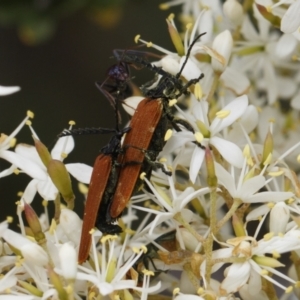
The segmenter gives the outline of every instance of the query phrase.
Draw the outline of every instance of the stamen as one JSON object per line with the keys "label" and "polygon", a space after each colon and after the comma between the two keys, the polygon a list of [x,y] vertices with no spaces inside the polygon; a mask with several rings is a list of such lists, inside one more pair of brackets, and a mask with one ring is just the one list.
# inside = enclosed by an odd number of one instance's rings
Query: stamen
{"label": "stamen", "polygon": [[168,129],[165,135],[164,140],[164,141],[168,141],[171,137],[173,133],[174,132],[170,129]]}
{"label": "stamen", "polygon": [[12,223],[13,221],[13,217],[12,216],[8,216],[7,215],[6,220],[8,223]]}
{"label": "stamen", "polygon": [[28,110],[27,112],[27,116],[30,118],[34,118],[34,113],[32,111]]}
{"label": "stamen", "polygon": [[218,119],[223,119],[227,117],[231,112],[230,110],[220,110],[222,111],[218,111],[216,114],[216,117],[220,118]]}
{"label": "stamen", "polygon": [[137,34],[139,35],[136,35],[134,39],[135,43],[139,43],[138,42],[140,39],[141,35]]}

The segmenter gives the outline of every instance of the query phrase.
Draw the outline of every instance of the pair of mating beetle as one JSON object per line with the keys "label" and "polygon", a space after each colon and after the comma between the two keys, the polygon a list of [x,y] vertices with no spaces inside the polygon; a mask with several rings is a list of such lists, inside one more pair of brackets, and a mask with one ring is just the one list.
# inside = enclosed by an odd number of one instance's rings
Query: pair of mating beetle
{"label": "pair of mating beetle", "polygon": [[[190,45],[184,62],[180,70],[175,76],[168,73],[136,55],[130,55],[124,51],[118,64],[112,66],[108,72],[108,80],[101,84],[95,83],[101,92],[106,96],[115,109],[116,129],[99,128],[66,130],[59,136],[74,135],[89,133],[115,133],[108,144],[102,148],[100,154],[95,161],[85,208],[78,260],[80,264],[88,258],[91,241],[90,230],[95,227],[99,228],[103,233],[113,234],[122,232],[120,227],[114,223],[121,215],[131,197],[142,185],[140,174],[145,173],[149,178],[153,165],[161,168],[167,175],[171,174],[164,169],[163,165],[156,162],[156,158],[162,150],[165,143],[164,138],[166,132],[170,125],[180,132],[179,123],[193,132],[193,128],[185,121],[174,117],[169,108],[169,100],[173,99],[188,93],[188,88],[199,81],[204,75],[202,74],[198,77],[184,84],[180,79],[181,74],[188,60],[192,48],[196,42],[204,33],[198,36]],[[130,65],[139,65],[153,71],[161,77],[155,88],[144,89],[145,98],[138,105],[128,127],[119,130],[119,105],[130,89],[128,82]],[[121,146],[121,140],[125,132],[126,136]]]}

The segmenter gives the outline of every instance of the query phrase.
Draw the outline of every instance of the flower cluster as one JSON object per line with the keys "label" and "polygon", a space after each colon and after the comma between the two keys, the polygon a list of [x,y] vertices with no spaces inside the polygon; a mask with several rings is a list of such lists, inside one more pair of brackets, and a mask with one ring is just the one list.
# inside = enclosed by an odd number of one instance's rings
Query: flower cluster
{"label": "flower cluster", "polygon": [[[22,171],[32,178],[17,205],[21,233],[16,233],[8,228],[9,219],[0,224],[0,264],[2,275],[0,279],[0,294],[13,299],[148,299],[160,296],[169,299],[276,299],[284,293],[300,297],[299,285],[300,229],[300,198],[299,162],[300,58],[300,1],[236,1],[173,0],[161,5],[162,10],[179,4],[182,8],[180,19],[186,30],[182,33],[177,30],[173,14],[168,17],[167,24],[176,52],[172,52],[139,37],[135,39],[163,53],[162,58],[152,63],[149,72],[161,70],[175,76],[179,74],[183,85],[204,74],[204,78],[189,87],[190,92],[169,101],[177,116],[189,124],[193,130],[180,126],[167,132],[166,143],[158,158],[160,164],[171,171],[171,177],[160,169],[152,171],[151,176],[143,176],[144,188],[130,199],[126,213],[117,221],[124,231],[119,235],[104,235],[98,230],[91,231],[92,243],[89,259],[81,265],[77,264],[82,221],[73,211],[74,199],[69,173],[81,183],[89,184],[92,168],[80,163],[64,164],[63,160],[74,147],[73,137],[62,137],[50,153],[41,142],[31,126],[31,112],[10,136],[1,135],[0,157],[11,163],[11,167],[1,172],[1,177]],[[17,145],[14,151],[8,150],[14,143],[14,138],[25,123],[29,126],[33,135],[35,146]],[[30,205],[38,192],[45,201],[45,214],[38,218]],[[151,84],[146,84],[141,90],[146,94],[160,82],[162,72]],[[140,97],[132,97],[125,101],[132,114]],[[54,201],[55,215],[50,218],[47,209],[47,201]],[[290,258],[281,259],[283,253],[288,253]],[[60,203],[61,196],[66,201],[66,207]],[[22,211],[29,226],[24,226]]]}

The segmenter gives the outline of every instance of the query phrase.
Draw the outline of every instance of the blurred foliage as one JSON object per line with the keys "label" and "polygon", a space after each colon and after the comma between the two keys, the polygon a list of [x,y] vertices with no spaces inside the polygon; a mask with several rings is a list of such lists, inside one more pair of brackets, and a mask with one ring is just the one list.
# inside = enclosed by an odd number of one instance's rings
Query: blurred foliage
{"label": "blurred foliage", "polygon": [[0,0],[0,26],[15,26],[21,41],[27,45],[33,46],[45,42],[51,38],[55,32],[58,22],[69,15],[82,11],[92,20],[103,28],[110,28],[116,25],[122,16],[122,8],[126,0]]}

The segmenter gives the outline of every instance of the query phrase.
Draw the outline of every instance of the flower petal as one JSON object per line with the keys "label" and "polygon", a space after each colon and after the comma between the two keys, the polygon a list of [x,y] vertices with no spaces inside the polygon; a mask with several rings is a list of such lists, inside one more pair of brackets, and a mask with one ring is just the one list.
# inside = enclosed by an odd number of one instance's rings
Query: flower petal
{"label": "flower petal", "polygon": [[149,234],[151,235],[158,225],[165,221],[172,219],[173,215],[172,213],[160,213],[160,215],[159,213],[151,223],[151,225],[149,230]]}
{"label": "flower petal", "polygon": [[189,172],[191,182],[194,183],[195,183],[196,178],[203,162],[205,155],[205,151],[200,147],[196,146],[194,149],[193,154],[191,160]]}
{"label": "flower petal", "polygon": [[0,281],[0,292],[4,292],[6,290],[16,286],[17,284],[17,277],[11,274],[6,274],[8,275],[3,276]]}
{"label": "flower petal", "polygon": [[[199,77],[202,73],[198,66],[190,59],[189,58],[182,72],[182,76],[188,81],[194,79],[199,78]],[[181,68],[183,64],[186,60],[186,56],[182,56],[180,60],[180,65],[179,67]]]}
{"label": "flower petal", "polygon": [[265,185],[265,177],[261,175],[260,175],[253,177],[243,182],[242,187],[238,190],[240,190],[239,194],[236,196],[242,199],[246,199],[253,195],[254,194]]}
{"label": "flower petal", "polygon": [[241,150],[238,146],[233,143],[229,141],[227,141],[218,137],[214,136],[210,141],[210,145],[211,144],[216,147],[219,152],[224,158],[225,160],[235,167],[240,168],[242,167],[243,163],[243,155]]}
{"label": "flower petal", "polygon": [[75,243],[75,245],[79,245],[80,238],[81,234],[80,233],[82,225],[82,222],[78,215],[74,212],[68,209],[65,208],[61,210],[60,220],[60,224],[63,231],[69,239],[71,241]]}
{"label": "flower petal", "polygon": [[298,44],[297,39],[291,34],[283,34],[279,39],[276,45],[275,51],[277,56],[281,59],[291,57],[294,52],[295,51]]}
{"label": "flower petal", "polygon": [[75,279],[77,271],[77,257],[76,252],[73,246],[70,245],[70,243],[67,243],[63,244],[59,251],[59,255],[63,276],[63,277],[69,280]]}
{"label": "flower petal", "polygon": [[216,162],[215,163],[215,169],[216,173],[219,183],[223,185],[228,191],[232,197],[235,197],[236,193],[236,187],[234,179],[228,171],[222,166]]}
{"label": "flower petal", "polygon": [[34,179],[30,181],[25,190],[23,194],[21,199],[27,203],[30,204],[33,200],[36,194],[37,190],[37,188],[39,181],[35,179]]}
{"label": "flower petal", "polygon": [[11,151],[1,151],[0,157],[8,161],[13,164],[18,168],[31,177],[37,179],[42,180],[46,180],[47,178],[47,174],[35,163]]}
{"label": "flower petal", "polygon": [[299,16],[300,10],[300,1],[295,1],[294,3],[290,5],[290,6],[284,15],[281,21],[281,30],[286,33],[291,33],[297,30],[297,29],[300,25],[300,20]]}
{"label": "flower petal", "polygon": [[50,177],[47,177],[47,179],[43,181],[38,182],[37,189],[42,198],[48,200],[55,200],[57,196],[58,192],[57,188],[54,185]]}
{"label": "flower petal", "polygon": [[138,105],[145,97],[139,96],[131,96],[122,101],[122,105],[125,111],[131,116],[133,116]]}
{"label": "flower petal", "polygon": [[42,267],[47,265],[49,260],[48,256],[44,249],[40,246],[34,243],[28,243],[24,245],[23,245],[20,249],[25,259],[33,263],[34,263],[34,265]]}
{"label": "flower petal", "polygon": [[230,114],[226,117],[221,119],[217,117],[212,121],[210,128],[211,134],[214,135],[230,125],[240,117],[243,115],[246,110],[248,106],[248,97],[245,95],[238,97],[223,108],[222,111],[230,111]]}
{"label": "flower petal", "polygon": [[187,192],[188,196],[184,197],[180,203],[179,209],[181,210],[192,200],[197,197],[201,195],[203,195],[210,192],[210,188],[209,187],[205,187],[197,190],[193,192],[190,192],[194,189],[190,188],[187,188],[185,191]]}
{"label": "flower petal", "polygon": [[8,176],[12,174],[16,168],[16,166],[12,165],[10,165],[12,166],[0,172],[0,178]]}
{"label": "flower petal", "polygon": [[91,176],[93,168],[92,167],[82,163],[70,163],[72,164],[67,164],[65,165],[69,173],[74,177],[80,182],[87,184],[90,183]]}
{"label": "flower petal", "polygon": [[6,86],[0,86],[0,96],[4,96],[12,94],[16,92],[20,91],[20,87],[18,86],[4,87]]}
{"label": "flower petal", "polygon": [[43,163],[40,158],[35,146],[30,145],[22,143],[23,144],[18,144],[15,148],[15,153],[16,153],[39,165],[41,168],[42,169],[46,171],[46,169]]}
{"label": "flower petal", "polygon": [[234,293],[238,291],[238,289],[242,287],[247,281],[248,280],[251,268],[250,264],[247,262],[243,263],[235,263],[230,266],[227,270],[228,272],[226,277],[223,281],[221,285],[221,289],[225,290],[228,293]]}
{"label": "flower petal", "polygon": [[230,67],[227,67],[223,73],[222,74],[220,78],[224,83],[225,87],[235,92],[236,95],[240,95],[245,94],[250,87],[250,82],[247,76],[246,76],[241,72]]}
{"label": "flower petal", "polygon": [[242,199],[247,203],[254,203],[273,202],[277,202],[286,200],[294,196],[294,194],[290,192],[261,192],[263,193],[259,193],[252,196],[247,199]]}
{"label": "flower petal", "polygon": [[67,154],[68,154],[73,150],[75,145],[74,140],[75,139],[71,136],[65,136],[67,137],[63,137],[59,138],[51,152],[51,155],[53,159],[63,160],[62,159],[62,153]]}

